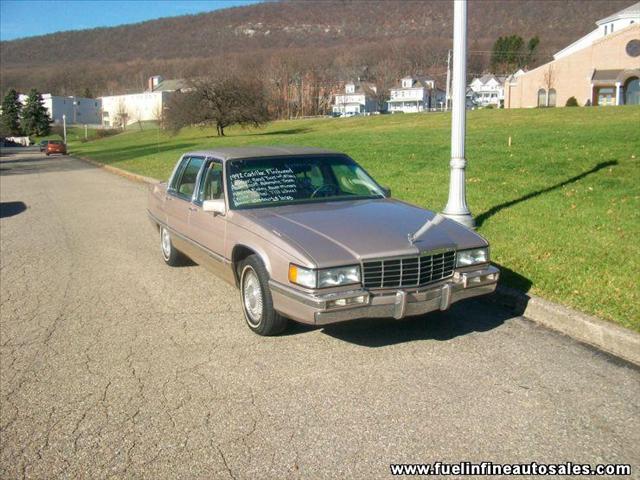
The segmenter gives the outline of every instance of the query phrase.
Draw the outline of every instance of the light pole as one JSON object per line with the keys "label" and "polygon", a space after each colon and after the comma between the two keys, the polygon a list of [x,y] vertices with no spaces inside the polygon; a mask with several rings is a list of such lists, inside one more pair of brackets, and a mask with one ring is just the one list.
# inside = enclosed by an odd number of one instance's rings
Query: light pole
{"label": "light pole", "polygon": [[65,146],[67,143],[67,139],[66,120],[66,115],[64,114],[62,115],[63,123],[63,132]]}
{"label": "light pole", "polygon": [[450,179],[449,195],[447,204],[443,211],[443,215],[460,223],[470,228],[474,228],[474,221],[466,202],[465,185],[465,169],[466,165],[465,152],[465,144],[466,100],[465,96],[466,88],[466,40],[467,0],[454,0],[454,33],[452,93],[452,121],[451,144]]}

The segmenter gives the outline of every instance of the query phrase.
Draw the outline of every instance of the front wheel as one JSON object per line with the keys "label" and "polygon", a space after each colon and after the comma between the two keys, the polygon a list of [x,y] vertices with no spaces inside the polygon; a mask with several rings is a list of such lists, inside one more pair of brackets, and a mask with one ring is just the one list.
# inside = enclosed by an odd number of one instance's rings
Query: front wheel
{"label": "front wheel", "polygon": [[183,264],[183,259],[182,255],[179,251],[175,249],[172,242],[169,230],[164,227],[160,227],[160,231],[161,249],[163,258],[166,264],[172,266],[177,266]]}
{"label": "front wheel", "polygon": [[255,255],[251,255],[240,264],[238,270],[240,278],[240,288],[243,311],[247,325],[252,331],[262,336],[272,336],[280,333],[287,327],[287,319],[274,310],[272,296],[268,284],[269,275],[262,261]]}

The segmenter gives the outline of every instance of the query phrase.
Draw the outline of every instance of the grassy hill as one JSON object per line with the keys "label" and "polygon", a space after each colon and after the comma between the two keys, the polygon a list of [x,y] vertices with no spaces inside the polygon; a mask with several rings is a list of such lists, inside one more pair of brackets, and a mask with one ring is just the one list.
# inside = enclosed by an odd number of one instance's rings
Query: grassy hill
{"label": "grassy hill", "polygon": [[[506,283],[640,331],[640,302],[637,279],[640,262],[640,164],[640,107],[609,107],[515,110],[485,110],[469,112],[467,129],[468,201],[478,225],[478,231],[492,242],[492,260],[501,265]],[[278,121],[261,130],[230,129],[227,138],[216,138],[212,129],[190,128],[172,137],[157,129],[140,130],[136,127],[116,136],[84,143],[72,142],[71,151],[127,170],[165,180],[180,154],[186,151],[221,146],[291,144],[327,147],[346,152],[359,162],[382,184],[391,187],[393,196],[435,210],[441,210],[446,202],[449,176],[450,114],[432,113],[341,119]]]}

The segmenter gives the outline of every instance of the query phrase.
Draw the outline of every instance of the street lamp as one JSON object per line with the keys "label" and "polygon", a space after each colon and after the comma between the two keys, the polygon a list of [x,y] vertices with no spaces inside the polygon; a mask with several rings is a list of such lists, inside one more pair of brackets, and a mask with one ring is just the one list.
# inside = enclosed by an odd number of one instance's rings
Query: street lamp
{"label": "street lamp", "polygon": [[66,114],[64,114],[62,115],[63,123],[63,132],[65,146],[67,143],[67,138],[66,119]]}
{"label": "street lamp", "polygon": [[452,118],[450,176],[450,182],[448,202],[442,214],[470,228],[474,228],[474,221],[466,202],[465,183],[465,175],[466,161],[465,156],[466,88],[466,40],[467,0],[454,0],[454,29],[452,94]]}

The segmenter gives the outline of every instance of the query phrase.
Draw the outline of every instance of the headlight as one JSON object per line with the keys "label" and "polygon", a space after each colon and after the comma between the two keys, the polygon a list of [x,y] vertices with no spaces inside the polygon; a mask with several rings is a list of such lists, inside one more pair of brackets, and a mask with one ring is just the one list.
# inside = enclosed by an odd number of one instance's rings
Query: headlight
{"label": "headlight", "polygon": [[456,267],[464,267],[479,264],[487,263],[489,260],[489,255],[488,248],[484,247],[486,248],[481,248],[468,250],[458,251],[457,254],[457,258]]}
{"label": "headlight", "polygon": [[320,270],[318,272],[318,287],[321,288],[332,287],[351,284],[360,283],[360,266],[349,266],[347,267],[342,267]]}
{"label": "headlight", "polygon": [[317,270],[301,267],[294,264],[290,264],[289,269],[289,281],[298,285],[308,288],[325,288],[360,283],[361,279],[359,266],[351,266]]}
{"label": "headlight", "polygon": [[317,282],[317,271],[312,269],[303,268],[294,264],[290,264],[289,269],[289,281],[296,284],[309,288],[316,288]]}

